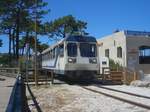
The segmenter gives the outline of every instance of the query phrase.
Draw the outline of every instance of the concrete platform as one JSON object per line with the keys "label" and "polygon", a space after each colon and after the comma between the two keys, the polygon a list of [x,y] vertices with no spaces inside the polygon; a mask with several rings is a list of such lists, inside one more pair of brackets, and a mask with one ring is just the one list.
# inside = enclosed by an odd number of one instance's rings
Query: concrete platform
{"label": "concrete platform", "polygon": [[6,108],[7,108],[7,104],[8,104],[12,89],[14,85],[16,79],[14,78],[7,77],[3,76],[0,75],[0,112],[5,112]]}

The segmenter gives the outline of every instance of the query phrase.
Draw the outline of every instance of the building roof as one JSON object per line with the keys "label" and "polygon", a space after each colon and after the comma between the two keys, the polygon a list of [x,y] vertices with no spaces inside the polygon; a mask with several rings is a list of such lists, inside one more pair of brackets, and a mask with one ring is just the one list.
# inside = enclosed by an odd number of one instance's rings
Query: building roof
{"label": "building roof", "polygon": [[134,31],[128,30],[124,30],[124,34],[127,35],[142,36],[150,37],[150,32],[142,31]]}

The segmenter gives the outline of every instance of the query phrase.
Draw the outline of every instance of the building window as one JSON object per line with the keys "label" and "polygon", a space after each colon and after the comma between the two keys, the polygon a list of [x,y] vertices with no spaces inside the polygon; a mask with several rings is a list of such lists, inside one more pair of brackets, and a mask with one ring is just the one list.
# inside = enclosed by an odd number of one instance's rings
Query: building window
{"label": "building window", "polygon": [[139,48],[139,64],[150,64],[150,46],[142,46],[140,47]]}
{"label": "building window", "polygon": [[116,41],[114,39],[114,46],[116,46]]}
{"label": "building window", "polygon": [[122,48],[121,47],[117,47],[117,56],[118,58],[122,58]]}
{"label": "building window", "polygon": [[109,58],[109,49],[106,49],[105,52],[105,56]]}

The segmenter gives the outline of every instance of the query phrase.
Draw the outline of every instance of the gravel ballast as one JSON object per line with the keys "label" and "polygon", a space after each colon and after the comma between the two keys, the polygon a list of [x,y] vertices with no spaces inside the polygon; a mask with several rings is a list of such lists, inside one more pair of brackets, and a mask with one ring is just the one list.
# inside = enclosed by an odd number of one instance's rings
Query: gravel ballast
{"label": "gravel ballast", "polygon": [[[38,87],[40,88],[31,87],[32,90],[43,112],[150,112],[150,111],[136,106],[119,101],[112,98],[101,95],[97,93],[94,93],[90,91],[84,89],[79,86],[73,85],[62,84],[60,85],[52,85],[47,87],[43,86]],[[36,110],[34,106],[30,104],[32,104],[31,98],[28,102],[32,111],[32,112],[36,112]]]}

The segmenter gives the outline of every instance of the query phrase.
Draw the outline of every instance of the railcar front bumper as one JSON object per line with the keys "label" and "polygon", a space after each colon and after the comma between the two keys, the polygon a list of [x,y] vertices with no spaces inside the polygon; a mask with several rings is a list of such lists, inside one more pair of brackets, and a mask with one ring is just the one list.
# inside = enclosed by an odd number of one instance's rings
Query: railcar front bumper
{"label": "railcar front bumper", "polygon": [[75,64],[69,63],[65,65],[65,70],[68,71],[98,71],[99,69],[99,65],[97,64]]}

